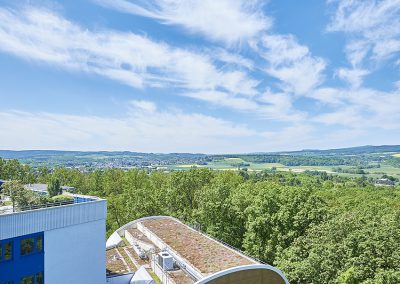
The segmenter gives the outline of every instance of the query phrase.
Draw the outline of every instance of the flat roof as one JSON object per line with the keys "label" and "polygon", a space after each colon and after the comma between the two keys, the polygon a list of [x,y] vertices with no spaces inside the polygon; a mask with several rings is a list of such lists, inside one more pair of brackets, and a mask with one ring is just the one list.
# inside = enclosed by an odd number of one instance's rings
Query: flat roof
{"label": "flat roof", "polygon": [[94,201],[105,200],[99,197],[74,194],[68,194],[63,194],[67,196],[73,197],[73,201],[69,202],[70,201],[65,201],[45,203],[33,205],[28,206],[23,208],[16,207],[14,212],[11,200],[9,196],[3,196],[4,199],[0,199],[0,215],[11,214],[20,212],[24,211],[28,211],[40,209],[44,209],[59,206],[65,206]]}
{"label": "flat roof", "polygon": [[47,192],[48,188],[48,185],[46,184],[25,184],[24,187],[26,189],[34,191],[43,192]]}
{"label": "flat roof", "polygon": [[117,274],[122,274],[126,273],[131,272],[131,269],[121,253],[119,252],[117,248],[116,248],[106,251],[106,272],[109,276]]}
{"label": "flat roof", "polygon": [[230,268],[243,265],[258,264],[258,262],[231,248],[218,241],[215,240],[204,234],[199,232],[184,224],[172,218],[166,217],[162,218],[150,219],[140,222],[157,236],[171,248],[205,276],[211,274]]}
{"label": "flat roof", "polygon": [[[193,228],[170,216],[152,216],[135,220],[121,227],[112,234],[107,241],[107,248],[111,250],[116,248],[127,252],[128,259],[132,261],[137,268],[143,266],[148,270],[153,270],[159,277],[167,279],[176,284],[213,283],[247,283],[262,284],[271,283],[288,284],[287,280],[281,271],[269,265],[264,264],[246,255],[242,252]],[[174,260],[174,267],[166,270],[163,266],[163,262],[159,257],[160,252],[169,254]],[[146,254],[148,258],[139,259]]]}

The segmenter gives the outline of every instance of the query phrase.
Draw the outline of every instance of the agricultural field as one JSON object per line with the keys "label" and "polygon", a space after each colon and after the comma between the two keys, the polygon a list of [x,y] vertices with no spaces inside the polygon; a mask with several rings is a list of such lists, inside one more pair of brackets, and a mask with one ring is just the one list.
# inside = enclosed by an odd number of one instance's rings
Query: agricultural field
{"label": "agricultural field", "polygon": [[47,166],[50,170],[60,167],[74,168],[83,171],[92,171],[110,168],[116,168],[127,170],[134,168],[142,168],[150,171],[155,170],[165,171],[184,170],[195,168],[209,168],[215,170],[227,170],[231,171],[246,170],[250,172],[255,172],[276,170],[276,171],[300,173],[307,171],[318,171],[348,177],[360,177],[364,175],[375,179],[382,178],[385,174],[400,180],[400,145],[396,146],[368,146],[328,150],[308,150],[289,152],[279,152],[244,154],[224,154],[216,155],[181,153],[164,154],[131,152],[80,152],[58,151],[0,151],[0,157],[4,159],[15,159],[36,169],[42,166]]}
{"label": "agricultural field", "polygon": [[[194,168],[208,168],[216,170],[231,170],[236,171],[244,168],[252,172],[257,172],[265,170],[270,170],[274,169],[278,171],[283,171],[287,172],[290,171],[296,173],[301,173],[307,171],[318,171],[325,172],[329,174],[334,174],[345,177],[360,177],[362,174],[335,172],[333,166],[286,166],[280,163],[258,163],[248,162],[240,158],[224,158],[208,162],[206,165],[194,164],[168,165],[168,170],[182,170]],[[400,168],[382,164],[379,168],[370,168],[363,170],[366,172],[365,176],[375,178],[373,179],[380,178],[385,174],[400,179]],[[349,170],[354,169],[354,166],[340,165],[343,170]]]}

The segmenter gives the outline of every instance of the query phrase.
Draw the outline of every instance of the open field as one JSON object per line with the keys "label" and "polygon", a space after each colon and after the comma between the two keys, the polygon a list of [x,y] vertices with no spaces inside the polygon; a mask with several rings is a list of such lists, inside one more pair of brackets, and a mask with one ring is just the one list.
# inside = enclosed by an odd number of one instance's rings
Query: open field
{"label": "open field", "polygon": [[399,157],[400,159],[400,153],[396,153],[398,154],[393,154],[394,157]]}
{"label": "open field", "polygon": [[[346,177],[358,177],[362,176],[361,174],[343,173],[338,173],[333,171],[334,166],[288,166],[278,163],[251,163],[239,158],[223,158],[225,159],[215,160],[205,165],[188,164],[176,165],[171,165],[167,167],[170,170],[181,170],[193,168],[208,168],[216,170],[236,170],[245,168],[249,171],[256,171],[270,170],[274,168],[278,171],[291,171],[296,173],[300,173],[306,171],[323,171],[329,174],[335,174]],[[381,165],[380,168],[365,169],[366,175],[367,177],[380,178],[385,174],[398,178],[400,178],[400,168],[393,167],[389,165]],[[344,165],[339,168],[346,169],[354,169],[354,167]],[[400,158],[400,154],[397,154]]]}

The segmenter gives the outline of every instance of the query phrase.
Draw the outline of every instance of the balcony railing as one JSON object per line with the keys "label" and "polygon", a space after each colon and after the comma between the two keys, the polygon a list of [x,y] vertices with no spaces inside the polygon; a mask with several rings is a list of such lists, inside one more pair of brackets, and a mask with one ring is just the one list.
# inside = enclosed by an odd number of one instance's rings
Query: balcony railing
{"label": "balcony railing", "polygon": [[47,203],[31,205],[26,206],[17,208],[16,207],[16,211],[22,212],[23,211],[33,210],[37,209],[53,207],[59,206],[63,206],[73,204],[75,203],[74,200],[70,199],[72,200],[68,200],[56,202]]}

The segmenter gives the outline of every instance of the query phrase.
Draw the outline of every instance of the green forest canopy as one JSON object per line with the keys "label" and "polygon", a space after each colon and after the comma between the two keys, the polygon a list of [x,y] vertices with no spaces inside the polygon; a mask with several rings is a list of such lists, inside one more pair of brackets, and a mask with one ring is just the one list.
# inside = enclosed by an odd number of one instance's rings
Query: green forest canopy
{"label": "green forest canopy", "polygon": [[76,170],[60,168],[51,172],[44,168],[33,170],[12,160],[0,160],[0,179],[18,179],[25,183],[40,182],[48,183],[52,179],[59,179],[61,184],[75,187],[82,193],[107,198],[108,204],[107,235],[111,234],[115,229],[132,220],[149,215],[172,215],[192,225],[200,226],[203,231],[240,249],[252,256],[282,269],[292,283],[400,283],[400,188],[376,187],[364,179],[333,176],[322,173],[313,175],[278,172],[267,172],[255,173],[194,169],[169,173],[114,169],[83,173]]}

